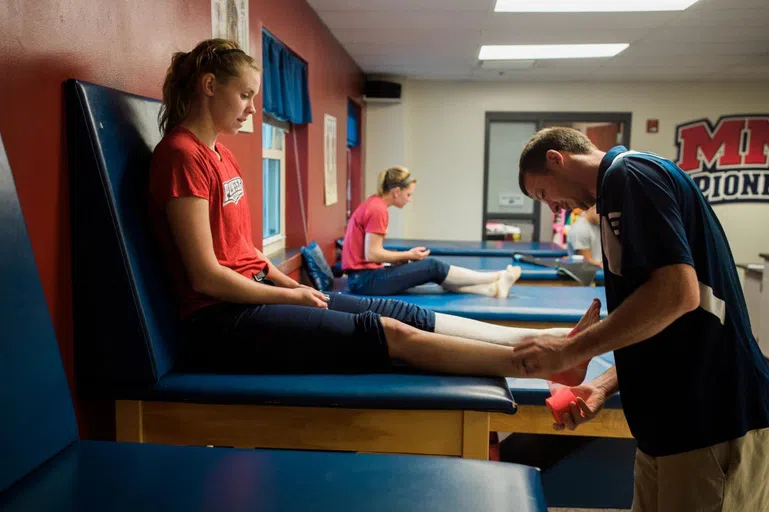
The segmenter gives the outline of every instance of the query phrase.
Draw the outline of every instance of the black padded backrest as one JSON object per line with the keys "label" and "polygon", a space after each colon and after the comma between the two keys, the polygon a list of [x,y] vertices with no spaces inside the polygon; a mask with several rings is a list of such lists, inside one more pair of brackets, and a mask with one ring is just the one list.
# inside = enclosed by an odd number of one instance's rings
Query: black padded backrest
{"label": "black padded backrest", "polygon": [[72,213],[74,301],[74,325],[78,379],[88,394],[151,386],[175,365],[179,333],[178,310],[170,280],[148,219],[148,177],[152,151],[161,138],[157,120],[160,101],[80,81],[69,80],[66,84],[67,121]]}
{"label": "black padded backrest", "polygon": [[0,390],[0,493],[78,439],[77,428],[72,403],[55,336],[14,182],[4,147],[0,138]]}

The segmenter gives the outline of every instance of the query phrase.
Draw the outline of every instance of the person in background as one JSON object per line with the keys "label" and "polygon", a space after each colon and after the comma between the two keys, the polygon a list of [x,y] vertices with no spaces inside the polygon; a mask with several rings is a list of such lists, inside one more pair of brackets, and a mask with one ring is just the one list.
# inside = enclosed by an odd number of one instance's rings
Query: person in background
{"label": "person in background", "polygon": [[428,283],[436,283],[448,291],[483,295],[502,299],[507,298],[511,287],[521,277],[521,267],[508,265],[506,270],[495,272],[480,272],[448,264],[438,259],[428,257],[430,252],[426,247],[415,247],[408,251],[393,251],[383,248],[389,222],[388,207],[402,208],[412,200],[417,181],[406,167],[396,166],[380,172],[377,193],[369,197],[355,210],[348,223],[345,233],[342,254],[342,269],[347,275],[347,285],[350,292],[361,295],[381,296],[394,295],[416,286]]}
{"label": "person in background", "polygon": [[583,212],[571,226],[568,233],[567,240],[569,248],[574,254],[582,256],[586,262],[603,269],[601,244],[600,217],[597,213],[595,205]]}

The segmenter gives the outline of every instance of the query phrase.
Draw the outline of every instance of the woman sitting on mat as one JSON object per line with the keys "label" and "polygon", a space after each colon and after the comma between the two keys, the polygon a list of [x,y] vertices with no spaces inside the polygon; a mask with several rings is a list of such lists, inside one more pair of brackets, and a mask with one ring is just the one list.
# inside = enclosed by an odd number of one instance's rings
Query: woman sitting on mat
{"label": "woman sitting on mat", "polygon": [[347,285],[350,292],[361,295],[382,296],[398,294],[412,287],[428,283],[436,283],[446,290],[459,293],[468,293],[500,298],[507,298],[510,288],[521,276],[521,267],[509,265],[506,270],[497,272],[480,272],[448,264],[438,259],[428,258],[429,250],[424,247],[415,247],[408,251],[391,251],[383,248],[389,222],[388,207],[402,208],[411,201],[417,181],[405,167],[395,166],[380,173],[378,181],[378,191],[356,208],[347,225],[342,252],[342,269],[347,275]]}
{"label": "woman sitting on mat", "polygon": [[[233,153],[217,140],[220,134],[236,135],[245,120],[256,111],[254,100],[260,88],[260,71],[255,61],[230,41],[215,39],[204,41],[189,53],[175,53],[163,87],[163,103],[158,123],[164,136],[153,152],[150,177],[151,211],[168,266],[178,288],[188,365],[208,371],[259,373],[309,373],[390,371],[403,364],[429,371],[467,375],[521,376],[522,370],[513,364],[513,345],[526,337],[539,336],[544,330],[508,328],[436,313],[395,300],[361,298],[342,294],[325,294],[297,283],[279,270],[253,245],[250,212],[241,171]],[[582,381],[586,372],[577,361],[567,360],[554,380],[571,385]],[[582,330],[598,321],[600,305],[593,302],[578,327]]]}

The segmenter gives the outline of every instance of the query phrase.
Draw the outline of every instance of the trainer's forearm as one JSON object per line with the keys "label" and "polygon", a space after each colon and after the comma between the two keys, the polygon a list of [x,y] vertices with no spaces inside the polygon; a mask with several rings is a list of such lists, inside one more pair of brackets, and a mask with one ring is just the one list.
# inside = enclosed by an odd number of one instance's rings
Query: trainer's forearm
{"label": "trainer's forearm", "polygon": [[655,336],[683,315],[699,307],[699,290],[695,270],[687,265],[672,265],[655,270],[649,280],[640,287],[603,321],[575,335],[569,347],[577,360],[581,360],[631,345]]}
{"label": "trainer's forearm", "polygon": [[616,366],[613,366],[600,376],[593,380],[591,384],[603,390],[607,397],[619,392],[618,380],[616,370]]}

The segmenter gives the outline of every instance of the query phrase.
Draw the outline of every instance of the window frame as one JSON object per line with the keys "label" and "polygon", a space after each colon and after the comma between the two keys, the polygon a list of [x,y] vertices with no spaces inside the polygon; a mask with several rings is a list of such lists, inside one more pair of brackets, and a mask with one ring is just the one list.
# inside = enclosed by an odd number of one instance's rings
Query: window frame
{"label": "window frame", "polygon": [[[285,249],[286,239],[286,138],[288,131],[289,125],[280,121],[265,115],[263,120],[263,124],[267,124],[274,128],[280,129],[280,136],[281,140],[280,149],[264,149],[265,144],[262,140],[262,172],[264,172],[264,160],[268,159],[280,161],[280,195],[279,202],[280,206],[279,231],[277,234],[264,238],[264,223],[265,219],[263,219],[262,233],[263,238],[262,242],[263,252],[267,257],[280,251]],[[261,200],[264,205],[264,198],[265,190],[263,190]],[[274,142],[270,145],[275,146]]]}

